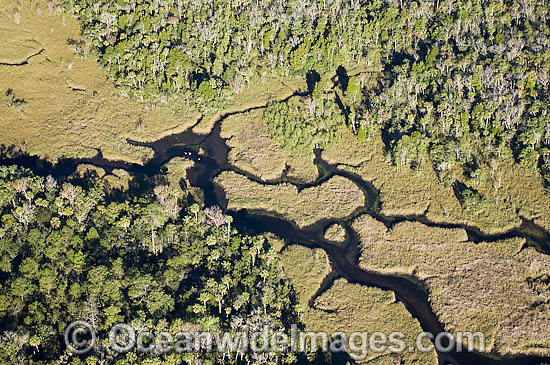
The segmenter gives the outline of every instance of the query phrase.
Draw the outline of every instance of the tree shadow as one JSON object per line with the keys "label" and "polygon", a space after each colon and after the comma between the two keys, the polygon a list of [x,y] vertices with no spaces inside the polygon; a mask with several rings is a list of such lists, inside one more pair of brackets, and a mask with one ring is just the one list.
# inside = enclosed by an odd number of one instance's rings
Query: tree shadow
{"label": "tree shadow", "polygon": [[309,70],[306,75],[306,80],[309,94],[312,94],[315,88],[316,82],[317,84],[320,80],[320,76],[317,72],[313,70]]}
{"label": "tree shadow", "polygon": [[349,79],[349,75],[348,77],[347,70],[341,65],[337,68],[336,72],[338,79],[338,83],[339,83],[342,90],[342,91],[346,91],[348,87]]}

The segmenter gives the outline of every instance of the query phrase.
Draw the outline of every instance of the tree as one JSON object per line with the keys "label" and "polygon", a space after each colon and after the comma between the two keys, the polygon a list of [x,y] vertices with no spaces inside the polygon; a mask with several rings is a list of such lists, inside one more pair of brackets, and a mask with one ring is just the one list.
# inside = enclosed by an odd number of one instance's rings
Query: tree
{"label": "tree", "polygon": [[190,210],[195,216],[195,223],[198,224],[198,213],[200,212],[200,208],[198,204],[195,203],[190,206]]}
{"label": "tree", "polygon": [[233,223],[233,217],[229,215],[226,215],[225,218],[225,222],[227,225],[227,236],[231,235],[230,234],[231,226],[232,221]]}

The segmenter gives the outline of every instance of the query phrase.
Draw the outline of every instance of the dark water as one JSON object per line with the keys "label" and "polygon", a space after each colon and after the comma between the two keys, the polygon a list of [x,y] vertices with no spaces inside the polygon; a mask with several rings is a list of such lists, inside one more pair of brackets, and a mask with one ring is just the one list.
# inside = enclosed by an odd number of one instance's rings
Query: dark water
{"label": "dark water", "polygon": [[[242,210],[234,213],[235,224],[244,230],[254,233],[272,232],[288,242],[298,243],[310,247],[320,247],[327,253],[338,275],[352,282],[393,291],[396,296],[419,322],[424,331],[431,332],[434,336],[444,331],[444,327],[432,310],[428,298],[428,289],[416,279],[381,274],[364,270],[358,267],[357,262],[360,253],[358,237],[349,224],[358,215],[369,214],[389,227],[401,221],[412,221],[421,222],[430,226],[448,228],[464,228],[473,242],[496,240],[513,237],[526,237],[529,243],[542,252],[549,253],[549,235],[545,230],[525,218],[520,227],[498,235],[485,234],[475,227],[465,225],[433,223],[423,216],[386,217],[380,214],[378,207],[378,191],[368,182],[353,173],[342,171],[322,160],[320,151],[316,152],[315,162],[319,171],[319,177],[314,183],[304,184],[285,177],[274,181],[265,182],[229,164],[227,158],[228,149],[224,141],[220,136],[220,123],[217,123],[213,131],[208,135],[198,135],[190,131],[166,137],[153,143],[129,142],[152,148],[155,156],[145,165],[141,165],[105,159],[99,150],[95,157],[82,159],[73,158],[63,159],[54,164],[33,156],[23,155],[18,157],[0,160],[0,165],[15,164],[29,168],[37,174],[62,178],[71,175],[79,164],[91,164],[104,169],[109,172],[115,169],[124,169],[136,177],[143,176],[151,177],[161,172],[164,164],[174,157],[180,156],[190,158],[196,163],[188,172],[188,178],[191,184],[203,189],[206,206],[217,204],[226,209],[227,203],[223,189],[212,181],[222,171],[228,170],[238,172],[260,183],[273,184],[283,181],[293,182],[299,189],[318,185],[335,175],[342,176],[352,181],[363,190],[367,204],[342,220],[326,219],[304,228],[299,228],[292,222],[278,217],[274,212]],[[495,354],[483,354],[472,352],[452,352],[447,354],[438,353],[439,364],[526,364],[539,364],[550,359],[526,356],[499,357]],[[345,227],[347,234],[346,246],[336,245],[324,239],[324,229],[332,223],[339,223]],[[203,154],[198,154],[199,146],[204,150]],[[232,114],[221,115],[220,120]],[[345,357],[338,362],[349,360]]]}

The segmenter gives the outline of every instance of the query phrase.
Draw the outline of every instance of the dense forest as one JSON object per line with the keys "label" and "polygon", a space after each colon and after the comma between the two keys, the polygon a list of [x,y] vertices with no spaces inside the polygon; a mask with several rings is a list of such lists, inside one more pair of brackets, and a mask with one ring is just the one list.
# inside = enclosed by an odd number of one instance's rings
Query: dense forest
{"label": "dense forest", "polygon": [[295,153],[310,153],[313,148],[321,148],[326,144],[334,140],[338,134],[339,127],[345,122],[344,117],[334,100],[334,92],[323,92],[318,95],[299,98],[286,102],[272,103],[265,109],[264,117],[271,136],[283,147]]}
{"label": "dense forest", "polygon": [[[368,1],[358,0],[316,1],[308,0],[244,1],[125,0],[97,2],[89,0],[64,0],[64,7],[81,21],[84,38],[97,52],[110,77],[128,94],[142,96],[178,97],[204,112],[226,107],[234,96],[254,80],[266,75],[322,75],[339,73],[339,98],[331,100],[340,111],[328,115],[332,120],[327,129],[325,117],[314,114],[314,106],[327,103],[314,96],[303,106],[299,117],[286,106],[275,106],[268,111],[274,137],[292,149],[320,145],[334,137],[330,125],[341,119],[363,140],[381,131],[392,160],[398,167],[420,168],[426,161],[432,165],[443,182],[451,184],[463,176],[499,184],[493,172],[501,159],[512,158],[518,163],[539,171],[550,180],[550,121],[547,111],[550,84],[549,7],[541,0],[529,0],[498,2],[479,0]],[[316,132],[315,142],[301,136]],[[364,66],[358,73],[346,75],[359,65]],[[74,44],[79,53],[83,45]]]}
{"label": "dense forest", "polygon": [[[51,177],[35,176],[25,169],[10,166],[0,168],[0,320],[4,332],[0,340],[0,362],[6,364],[45,361],[49,363],[112,363],[118,360],[139,363],[149,356],[136,351],[123,355],[117,354],[104,343],[97,343],[92,352],[79,357],[66,351],[60,334],[70,322],[83,319],[90,322],[100,338],[105,338],[113,325],[122,322],[157,333],[164,331],[174,334],[193,329],[239,331],[246,326],[251,330],[268,326],[271,331],[288,329],[292,322],[298,323],[292,288],[284,278],[277,254],[263,236],[240,235],[231,225],[232,219],[216,206],[202,209],[195,203],[184,207],[169,187],[160,185],[134,199],[117,201],[95,187],[84,188],[73,182],[59,182]],[[224,362],[270,361],[295,362],[297,354],[266,353],[241,354]],[[164,356],[163,363],[186,363],[199,358],[207,363],[225,355],[213,353],[172,353]]]}

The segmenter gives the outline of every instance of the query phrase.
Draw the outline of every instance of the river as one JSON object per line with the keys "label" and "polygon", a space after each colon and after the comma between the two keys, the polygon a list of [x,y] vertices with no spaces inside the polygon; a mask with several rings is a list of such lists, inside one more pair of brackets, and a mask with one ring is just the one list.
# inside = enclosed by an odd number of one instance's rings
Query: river
{"label": "river", "polygon": [[[308,227],[298,228],[294,223],[259,210],[234,212],[235,225],[251,233],[273,232],[288,243],[296,243],[311,247],[322,248],[327,254],[336,272],[350,282],[393,291],[396,296],[419,322],[422,329],[435,335],[444,331],[444,326],[433,312],[428,300],[428,289],[416,278],[382,274],[361,269],[357,263],[360,252],[359,240],[350,223],[353,219],[362,214],[368,214],[390,227],[400,221],[416,221],[435,227],[465,229],[470,240],[475,242],[496,240],[513,237],[523,237],[541,252],[550,253],[548,232],[525,218],[521,226],[498,235],[485,234],[476,227],[459,224],[432,222],[424,216],[385,216],[379,213],[379,193],[374,186],[355,174],[341,170],[323,160],[320,151],[316,151],[315,163],[320,173],[315,182],[307,184],[292,182],[300,189],[318,185],[336,175],[348,178],[364,192],[366,204],[344,219],[324,219]],[[220,135],[220,121],[236,112],[221,115],[209,135],[195,134],[190,130],[163,138],[151,143],[128,142],[134,144],[151,148],[154,152],[153,158],[143,165],[105,159],[100,152],[93,158],[64,158],[54,164],[34,156],[24,155],[0,160],[0,165],[15,164],[29,168],[36,174],[63,178],[73,174],[79,164],[91,164],[110,172],[115,169],[123,169],[135,176],[150,177],[160,173],[163,166],[174,157],[186,157],[196,162],[188,172],[188,178],[191,184],[203,190],[206,206],[217,204],[226,209],[227,203],[223,189],[212,181],[221,171],[232,171],[243,174],[257,182],[274,185],[280,181],[264,181],[231,165],[228,161],[228,147]],[[550,359],[524,355],[503,357],[493,353],[463,352],[438,353],[439,364],[507,364],[522,365],[539,364]],[[345,227],[348,238],[345,246],[337,245],[324,239],[324,229],[335,222]],[[199,146],[204,152],[199,155]]]}

